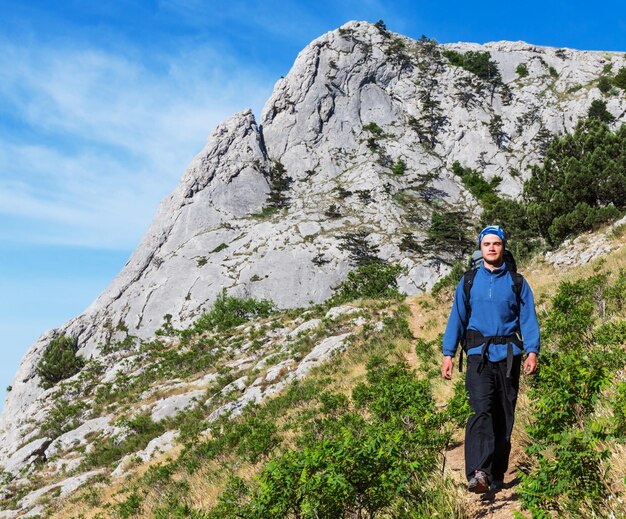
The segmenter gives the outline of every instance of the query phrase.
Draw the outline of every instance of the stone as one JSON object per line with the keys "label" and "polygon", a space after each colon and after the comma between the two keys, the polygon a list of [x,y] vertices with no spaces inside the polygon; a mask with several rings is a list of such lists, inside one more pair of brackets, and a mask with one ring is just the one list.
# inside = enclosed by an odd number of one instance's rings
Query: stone
{"label": "stone", "polygon": [[112,418],[111,416],[105,416],[83,422],[80,426],[73,430],[63,434],[50,443],[45,452],[46,458],[51,458],[59,453],[67,450],[87,443],[86,437],[89,435],[94,435],[98,433],[111,433],[114,429],[109,425]]}
{"label": "stone", "polygon": [[84,483],[98,475],[105,473],[105,469],[99,469],[68,478],[58,483],[55,483],[38,489],[28,494],[20,500],[19,504],[21,510],[29,509],[36,505],[38,500],[49,492],[54,491],[58,492],[58,496],[61,498],[65,497],[83,485]]}
{"label": "stone", "polygon": [[4,470],[9,473],[16,474],[25,466],[32,461],[42,456],[47,448],[53,441],[49,438],[39,438],[25,445],[13,453],[4,464]]}
{"label": "stone", "polygon": [[328,337],[315,346],[302,360],[295,371],[295,379],[302,379],[313,368],[319,365],[326,360],[332,355],[344,348],[345,344],[345,339],[351,334],[348,333],[337,336]]}
{"label": "stone", "polygon": [[172,417],[184,410],[192,407],[199,402],[206,392],[203,390],[194,390],[194,391],[172,396],[158,400],[152,407],[151,412],[151,418],[154,422],[158,422],[166,418]]}
{"label": "stone", "polygon": [[360,311],[358,308],[348,305],[343,305],[345,306],[340,306],[331,308],[325,315],[325,319],[334,320],[341,316],[357,313]]}
{"label": "stone", "polygon": [[178,431],[167,431],[162,435],[150,441],[147,446],[143,450],[133,454],[129,454],[123,457],[111,474],[112,477],[116,478],[124,475],[135,462],[137,460],[144,462],[151,460],[156,454],[166,452],[172,449],[175,445],[175,441],[178,436]]}
{"label": "stone", "polygon": [[277,381],[282,373],[288,373],[295,362],[291,359],[288,359],[277,364],[268,369],[265,375],[265,381],[271,383]]}
{"label": "stone", "polygon": [[301,335],[318,327],[322,321],[319,319],[310,319],[312,320],[306,321],[288,333],[288,338],[292,340],[297,339]]}
{"label": "stone", "polygon": [[78,456],[80,457],[69,459],[61,458],[49,463],[50,470],[54,473],[62,472],[69,473],[79,468],[80,464],[84,461],[84,456]]}

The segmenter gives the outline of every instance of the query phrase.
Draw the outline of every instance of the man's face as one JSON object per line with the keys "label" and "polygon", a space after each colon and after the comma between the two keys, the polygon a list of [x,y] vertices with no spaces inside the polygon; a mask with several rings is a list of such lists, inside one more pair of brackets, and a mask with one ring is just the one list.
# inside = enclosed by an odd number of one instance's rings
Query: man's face
{"label": "man's face", "polygon": [[501,238],[493,234],[488,234],[483,237],[480,249],[486,266],[498,267],[502,264],[504,247]]}

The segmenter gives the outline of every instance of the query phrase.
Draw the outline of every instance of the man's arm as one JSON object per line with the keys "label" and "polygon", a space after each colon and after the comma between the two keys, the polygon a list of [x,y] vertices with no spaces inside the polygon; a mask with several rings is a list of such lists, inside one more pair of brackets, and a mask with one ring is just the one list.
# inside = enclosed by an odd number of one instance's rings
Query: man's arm
{"label": "man's arm", "polygon": [[444,356],[442,363],[441,372],[443,379],[451,380],[453,369],[453,356]]}
{"label": "man's arm", "polygon": [[520,310],[520,325],[521,331],[524,341],[524,347],[527,357],[524,363],[524,373],[528,375],[533,374],[537,369],[537,359],[540,347],[540,331],[535,308],[533,292],[524,278],[521,295],[522,304]]}
{"label": "man's arm", "polygon": [[456,352],[457,346],[462,338],[464,330],[467,324],[467,313],[465,303],[465,295],[463,289],[463,280],[462,278],[455,290],[454,299],[442,343],[443,358],[441,372],[444,379],[451,379],[453,368],[453,358]]}

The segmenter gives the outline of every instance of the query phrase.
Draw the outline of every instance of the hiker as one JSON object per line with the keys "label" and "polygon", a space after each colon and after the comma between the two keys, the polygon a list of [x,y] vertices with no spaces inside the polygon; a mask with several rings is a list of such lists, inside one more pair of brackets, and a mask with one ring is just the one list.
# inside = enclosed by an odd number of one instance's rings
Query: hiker
{"label": "hiker", "polygon": [[[467,355],[466,385],[473,414],[468,420],[465,437],[465,464],[469,491],[479,493],[502,488],[509,461],[512,433],[523,351],[527,354],[523,366],[526,375],[536,372],[540,338],[532,291],[524,278],[516,272],[510,253],[506,248],[506,235],[499,226],[487,226],[478,236],[478,246],[482,254],[482,264],[466,273],[456,288],[452,308],[443,339],[442,377],[449,380],[452,376],[453,360],[458,344],[462,345]],[[459,369],[461,365],[463,352],[461,352]]]}

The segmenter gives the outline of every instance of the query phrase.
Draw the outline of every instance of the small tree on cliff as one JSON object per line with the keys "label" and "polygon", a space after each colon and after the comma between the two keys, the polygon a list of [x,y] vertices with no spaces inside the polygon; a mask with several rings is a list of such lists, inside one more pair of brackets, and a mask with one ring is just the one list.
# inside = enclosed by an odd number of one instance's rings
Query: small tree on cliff
{"label": "small tree on cliff", "polygon": [[77,355],[77,344],[75,340],[65,335],[53,339],[44,352],[40,361],[37,367],[37,373],[41,379],[41,386],[46,389],[51,387],[62,380],[70,377],[80,371],[84,365],[84,360]]}

